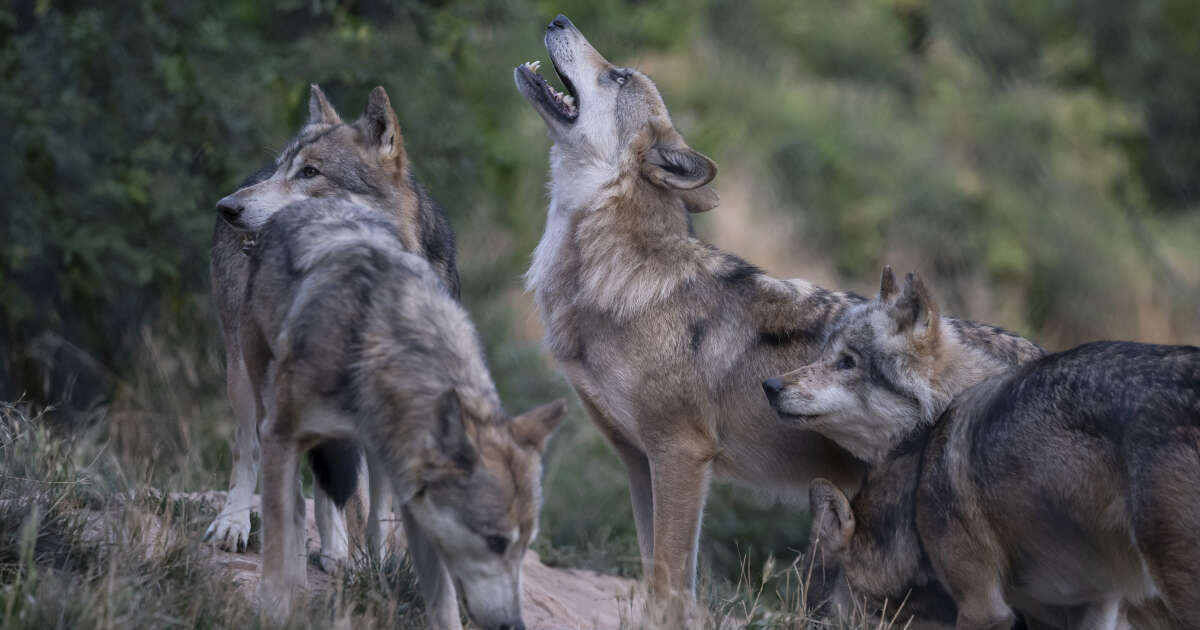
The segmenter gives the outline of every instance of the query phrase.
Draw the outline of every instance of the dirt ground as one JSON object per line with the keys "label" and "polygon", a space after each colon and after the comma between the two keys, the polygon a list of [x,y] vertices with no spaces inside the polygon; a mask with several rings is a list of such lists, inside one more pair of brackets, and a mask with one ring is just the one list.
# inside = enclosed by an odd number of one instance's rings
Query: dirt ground
{"label": "dirt ground", "polygon": [[[524,620],[529,630],[606,630],[618,628],[634,619],[634,611],[640,610],[636,580],[581,570],[552,567],[544,565],[531,549],[524,558],[522,579],[523,587],[522,608]],[[225,552],[215,548],[211,550],[213,562],[227,569],[249,597],[253,597],[257,589],[261,556],[255,551],[240,553]],[[309,589],[331,589],[331,577],[310,562],[308,576]],[[311,499],[307,505],[309,549],[314,551],[319,545]],[[225,498],[223,491],[179,495],[188,499],[208,501],[218,508]]]}

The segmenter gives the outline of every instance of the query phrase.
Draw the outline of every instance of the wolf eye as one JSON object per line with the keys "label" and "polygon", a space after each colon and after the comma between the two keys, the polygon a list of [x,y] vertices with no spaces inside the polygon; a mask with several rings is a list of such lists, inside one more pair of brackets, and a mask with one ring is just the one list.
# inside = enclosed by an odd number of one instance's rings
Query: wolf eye
{"label": "wolf eye", "polygon": [[497,554],[503,554],[508,546],[508,539],[502,536],[485,536],[485,541],[490,551]]}
{"label": "wolf eye", "polygon": [[609,74],[610,78],[619,85],[624,85],[628,81],[630,74],[627,72],[623,72],[616,70],[612,70]]}
{"label": "wolf eye", "polygon": [[843,354],[836,364],[836,368],[840,370],[847,370],[852,369],[857,365],[853,357],[847,354]]}
{"label": "wolf eye", "polygon": [[302,177],[307,179],[315,177],[321,173],[318,170],[312,166],[306,166],[301,169],[300,174]]}

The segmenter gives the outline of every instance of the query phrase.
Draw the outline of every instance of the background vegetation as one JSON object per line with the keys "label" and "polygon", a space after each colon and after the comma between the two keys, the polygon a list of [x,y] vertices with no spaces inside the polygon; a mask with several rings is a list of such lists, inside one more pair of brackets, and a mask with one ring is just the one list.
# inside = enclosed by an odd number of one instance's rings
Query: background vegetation
{"label": "background vegetation", "polygon": [[[544,222],[547,139],[541,122],[513,89],[510,69],[526,59],[545,59],[541,29],[556,12],[565,12],[613,61],[639,67],[656,79],[684,137],[719,163],[722,205],[698,222],[699,234],[780,274],[870,293],[881,263],[924,272],[949,313],[998,323],[1057,349],[1099,337],[1200,344],[1200,107],[1200,4],[1187,0],[1058,0],[1036,3],[942,0],[757,0],[404,2],[288,0],[276,3],[149,0],[96,3],[35,0],[0,6],[0,126],[10,137],[1,160],[0,399],[58,406],[38,420],[100,441],[125,482],[184,490],[225,487],[232,425],[223,396],[223,359],[207,289],[207,258],[216,201],[281,148],[303,120],[309,83],[319,83],[347,118],[362,109],[370,87],[385,85],[398,111],[416,171],[448,211],[459,235],[464,300],[484,334],[494,375],[511,410],[522,409],[570,390],[540,348],[540,325],[519,280]],[[576,405],[548,458],[542,552],[551,561],[635,573],[637,561],[623,471]],[[756,572],[768,553],[791,558],[807,537],[804,514],[725,488],[710,503],[702,548],[715,584],[736,578],[745,557]],[[0,535],[4,545],[20,538],[11,527]]]}

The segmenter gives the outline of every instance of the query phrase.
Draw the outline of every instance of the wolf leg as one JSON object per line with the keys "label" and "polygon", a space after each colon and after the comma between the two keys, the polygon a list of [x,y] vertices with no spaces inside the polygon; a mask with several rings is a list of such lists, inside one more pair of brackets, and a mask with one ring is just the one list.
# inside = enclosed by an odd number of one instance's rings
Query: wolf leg
{"label": "wolf leg", "polygon": [[968,590],[962,591],[955,628],[959,630],[1008,630],[1013,627],[1016,617],[1004,598],[1002,586],[998,578],[988,579],[986,584],[976,584]]}
{"label": "wolf leg", "polygon": [[462,630],[455,589],[451,576],[430,540],[421,531],[407,508],[402,508],[403,523],[409,550],[418,578],[419,586],[425,603],[428,627],[434,630]]}
{"label": "wolf leg", "polygon": [[314,484],[314,506],[315,518],[321,545],[319,560],[321,568],[327,573],[331,573],[347,561],[349,554],[349,546],[348,535],[344,511],[339,509],[327,493],[322,490],[319,484]]}
{"label": "wolf leg", "polygon": [[290,610],[293,595],[306,586],[305,558],[303,541],[304,523],[304,510],[298,487],[299,452],[295,445],[275,435],[266,435],[263,444],[263,480],[262,515],[263,526],[262,547],[262,580],[259,587],[260,601],[264,611],[276,619],[285,619]]}
{"label": "wolf leg", "polygon": [[616,428],[616,424],[608,420],[587,394],[576,390],[594,424],[602,430],[625,467],[629,483],[632,508],[644,575],[652,575],[654,507],[649,460],[644,452],[624,438]]}
{"label": "wolf leg", "polygon": [[[1134,470],[1131,493],[1135,539],[1153,580],[1175,622],[1182,628],[1200,628],[1200,549],[1196,544],[1196,532],[1200,530],[1200,466],[1197,462],[1195,443],[1184,440],[1176,445],[1144,448],[1132,459],[1146,463]],[[1148,424],[1151,419],[1140,419]]]}
{"label": "wolf leg", "polygon": [[1118,597],[1087,606],[1079,620],[1071,625],[1071,630],[1119,630],[1120,624],[1121,599]]}
{"label": "wolf leg", "polygon": [[380,519],[386,508],[390,508],[390,500],[385,507],[385,497],[389,497],[390,485],[379,462],[369,454],[365,457],[366,463],[366,474],[369,489],[368,510],[366,521],[366,534],[368,551],[372,560],[378,562],[384,559],[384,544]]}
{"label": "wolf leg", "polygon": [[643,568],[644,575],[650,575],[652,570],[654,543],[654,500],[649,461],[645,454],[635,447],[626,443],[613,441],[614,448],[624,464],[629,482],[630,496]]}
{"label": "wolf leg", "polygon": [[258,481],[260,457],[255,396],[249,375],[241,353],[237,351],[227,368],[227,392],[232,405],[236,424],[233,450],[233,468],[231,476],[231,486],[219,515],[206,530],[204,540],[212,541],[220,547],[232,551],[243,551],[248,544],[254,491]]}
{"label": "wolf leg", "polygon": [[711,448],[692,448],[677,441],[674,450],[652,454],[650,460],[653,500],[653,570],[651,586],[655,599],[661,602],[670,601],[671,614],[678,617],[694,599],[695,578],[701,518],[711,478]]}

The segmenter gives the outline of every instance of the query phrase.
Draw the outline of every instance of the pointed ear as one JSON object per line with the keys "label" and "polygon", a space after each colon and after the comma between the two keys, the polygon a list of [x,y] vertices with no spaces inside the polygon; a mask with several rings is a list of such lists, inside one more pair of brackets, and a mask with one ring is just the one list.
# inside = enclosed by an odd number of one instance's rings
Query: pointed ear
{"label": "pointed ear", "polygon": [[536,449],[539,453],[544,452],[547,440],[550,435],[557,427],[565,415],[566,409],[566,403],[562,398],[517,416],[511,421],[510,430],[515,440],[524,447]]}
{"label": "pointed ear", "polygon": [[810,484],[810,509],[812,517],[811,537],[819,539],[821,548],[829,552],[835,552],[845,548],[849,543],[855,529],[855,519],[849,502],[844,493],[834,483],[822,478],[815,478]]}
{"label": "pointed ear", "polygon": [[309,112],[309,118],[307,124],[339,124],[342,122],[339,116],[318,85],[312,83],[310,91]]}
{"label": "pointed ear", "polygon": [[881,275],[878,299],[881,302],[889,302],[897,293],[898,289],[897,284],[893,270],[890,265],[884,265]]}
{"label": "pointed ear", "polygon": [[437,419],[436,430],[436,440],[439,453],[449,459],[455,467],[468,472],[473,466],[477,458],[477,453],[467,434],[459,396],[454,389],[450,389],[439,396],[435,406]]}
{"label": "pointed ear", "polygon": [[382,157],[398,160],[402,159],[404,154],[403,140],[397,117],[390,103],[390,99],[382,86],[378,86],[370,93],[367,106],[360,121],[365,134],[367,145],[378,149]]}
{"label": "pointed ear", "polygon": [[[642,175],[657,186],[676,190],[689,191],[700,188],[711,181],[717,173],[717,166],[711,159],[687,146],[677,132],[672,131],[673,137],[659,140],[646,152],[641,167]],[[698,206],[704,206],[703,201]]]}
{"label": "pointed ear", "polygon": [[915,273],[909,273],[899,296],[890,308],[890,314],[897,327],[897,332],[908,332],[922,336],[935,336],[940,330],[940,315],[938,307],[920,277]]}

